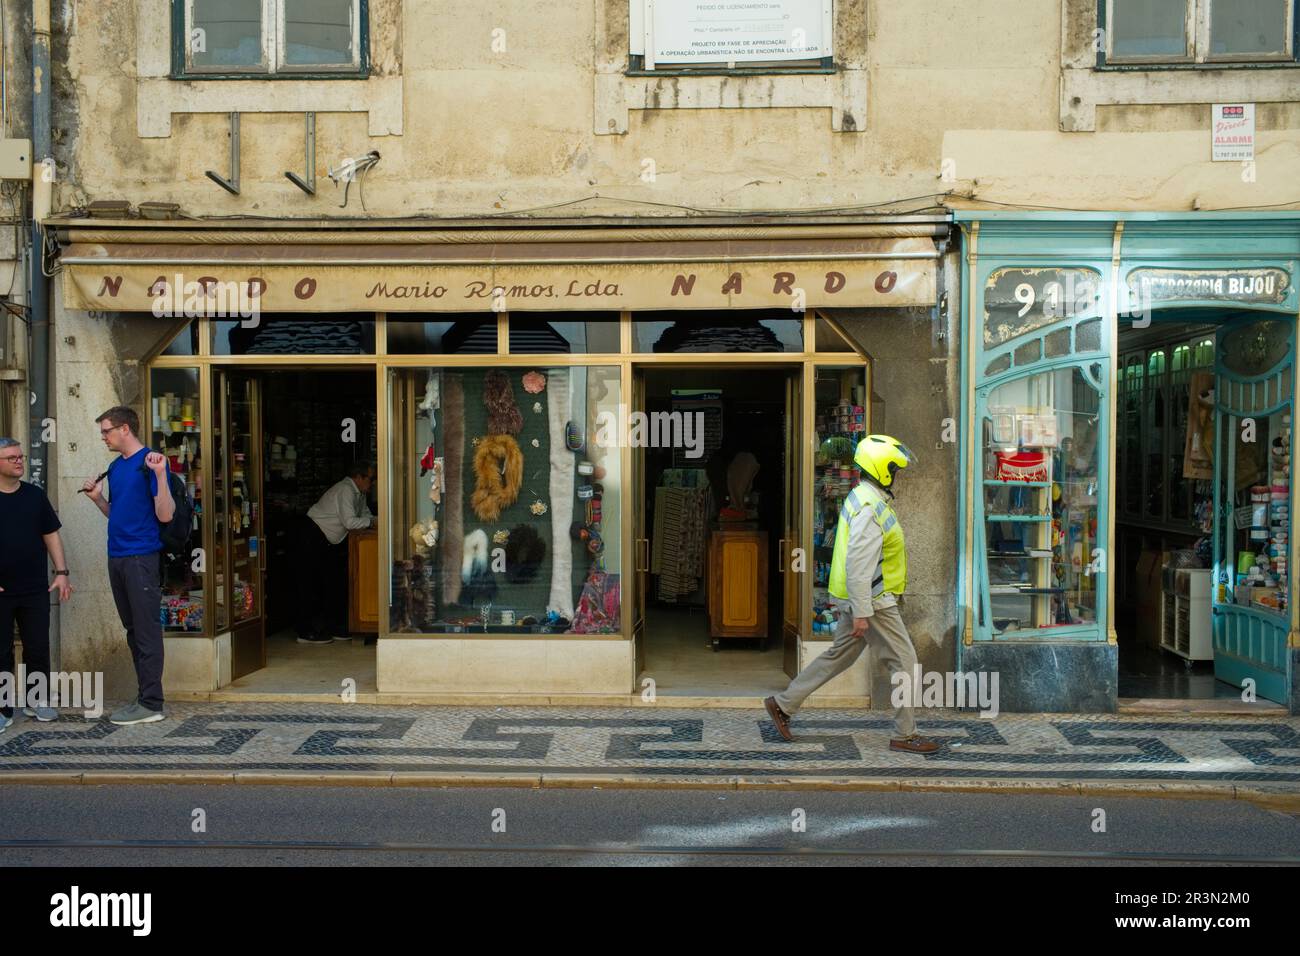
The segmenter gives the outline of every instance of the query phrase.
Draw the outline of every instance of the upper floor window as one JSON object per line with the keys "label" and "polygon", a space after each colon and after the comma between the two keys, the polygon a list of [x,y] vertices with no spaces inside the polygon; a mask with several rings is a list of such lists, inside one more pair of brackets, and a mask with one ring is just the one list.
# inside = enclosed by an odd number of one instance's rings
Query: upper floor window
{"label": "upper floor window", "polygon": [[727,0],[630,0],[630,73],[645,71],[693,73],[806,71],[833,69],[832,35],[833,31],[832,0],[747,0],[738,3]]}
{"label": "upper floor window", "polygon": [[174,72],[178,75],[249,77],[301,76],[305,74],[363,76],[368,68],[368,0],[173,0],[173,44]]}
{"label": "upper floor window", "polygon": [[1296,0],[1101,0],[1101,14],[1104,18],[1105,62],[1116,64],[1195,64],[1294,60],[1296,49]]}

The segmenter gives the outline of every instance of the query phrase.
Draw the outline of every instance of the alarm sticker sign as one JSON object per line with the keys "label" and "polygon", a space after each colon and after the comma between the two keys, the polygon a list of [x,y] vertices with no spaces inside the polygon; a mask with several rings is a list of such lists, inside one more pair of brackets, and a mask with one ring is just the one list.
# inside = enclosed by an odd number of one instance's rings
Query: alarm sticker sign
{"label": "alarm sticker sign", "polygon": [[1253,104],[1217,104],[1212,107],[1212,161],[1253,161],[1255,157],[1255,108]]}

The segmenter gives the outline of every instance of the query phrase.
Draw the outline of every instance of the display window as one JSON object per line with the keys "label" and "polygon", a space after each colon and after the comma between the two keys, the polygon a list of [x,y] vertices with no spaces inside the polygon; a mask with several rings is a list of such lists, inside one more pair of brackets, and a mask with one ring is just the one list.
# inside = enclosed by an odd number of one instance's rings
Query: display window
{"label": "display window", "polygon": [[1234,327],[1222,335],[1219,375],[1219,454],[1225,476],[1219,489],[1221,513],[1228,517],[1219,528],[1219,552],[1222,582],[1215,595],[1216,602],[1282,615],[1288,608],[1290,506],[1291,502],[1290,457],[1292,418],[1291,334],[1287,322],[1263,320]]}
{"label": "display window", "polygon": [[389,383],[392,410],[389,502],[392,512],[390,633],[621,634],[621,437],[626,426],[619,366],[539,366],[391,369]]}
{"label": "display window", "polygon": [[680,312],[637,312],[632,320],[633,351],[637,353],[798,353],[804,351],[803,320],[788,311],[754,310],[747,312],[700,313]]}
{"label": "display window", "polygon": [[244,320],[212,320],[212,355],[373,355],[376,347],[376,324],[372,313],[352,313],[323,316],[313,314],[251,315]]}
{"label": "display window", "polygon": [[620,321],[618,312],[596,312],[592,313],[525,313],[513,314],[509,317],[508,330],[509,353],[514,354],[618,354],[620,350]]}
{"label": "display window", "polygon": [[[1083,265],[993,267],[981,284],[982,333],[975,343],[974,481],[969,506],[974,512],[974,639],[1103,639],[1107,525],[1108,387],[1103,309],[1107,291],[1099,269]],[[1152,415],[1141,390],[1143,368],[1123,382],[1138,392],[1123,391],[1133,416]]]}
{"label": "display window", "polygon": [[410,315],[390,315],[386,324],[387,350],[392,355],[478,354],[494,354],[498,353],[497,315],[479,313],[465,314],[451,313],[425,321]]}
{"label": "display window", "polygon": [[149,445],[168,457],[170,470],[182,479],[194,508],[189,547],[161,555],[162,593],[160,619],[167,632],[204,632],[204,583],[205,563],[202,559],[202,535],[205,477],[202,458],[202,430],[199,369],[195,368],[160,368],[152,371],[151,384]]}
{"label": "display window", "polygon": [[865,369],[859,366],[852,368],[820,367],[816,369],[814,400],[815,446],[813,484],[814,501],[812,531],[813,555],[813,632],[827,639],[835,627],[828,585],[839,516],[846,498],[859,482],[859,470],[853,459],[857,445],[866,436],[870,415]]}
{"label": "display window", "polygon": [[1017,379],[994,388],[989,394],[982,441],[983,526],[988,584],[985,599],[985,618],[995,635],[1097,622],[1098,584],[1101,559],[1098,516],[1100,391],[1079,367],[1065,367]]}

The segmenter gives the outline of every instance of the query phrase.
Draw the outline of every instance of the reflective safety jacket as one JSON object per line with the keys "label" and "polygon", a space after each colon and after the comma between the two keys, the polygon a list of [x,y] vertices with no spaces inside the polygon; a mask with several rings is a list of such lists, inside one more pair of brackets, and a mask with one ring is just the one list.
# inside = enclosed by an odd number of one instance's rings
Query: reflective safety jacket
{"label": "reflective safety jacket", "polygon": [[[872,614],[871,604],[886,595],[901,595],[906,587],[907,563],[903,531],[895,513],[883,494],[869,482],[863,480],[845,499],[838,520],[828,587],[831,595],[842,600],[852,600],[854,617],[866,617]],[[872,544],[878,531],[880,547],[878,560],[874,548],[861,546]],[[869,584],[870,599],[864,592]]]}

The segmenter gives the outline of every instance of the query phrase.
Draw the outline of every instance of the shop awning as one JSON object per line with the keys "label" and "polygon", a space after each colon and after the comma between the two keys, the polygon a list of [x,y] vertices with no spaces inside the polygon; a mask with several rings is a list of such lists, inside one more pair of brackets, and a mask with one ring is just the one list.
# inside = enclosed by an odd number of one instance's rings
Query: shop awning
{"label": "shop awning", "polygon": [[268,232],[244,229],[70,229],[62,256],[65,301],[70,308],[179,314],[230,314],[256,295],[261,312],[418,312],[709,309],[790,307],[801,292],[806,307],[893,307],[934,305],[941,229],[931,225],[833,226],[697,227],[529,231],[524,229],[390,232],[330,231]]}

